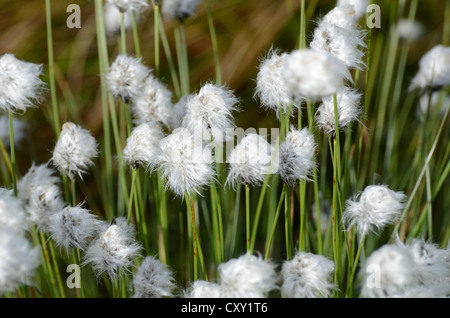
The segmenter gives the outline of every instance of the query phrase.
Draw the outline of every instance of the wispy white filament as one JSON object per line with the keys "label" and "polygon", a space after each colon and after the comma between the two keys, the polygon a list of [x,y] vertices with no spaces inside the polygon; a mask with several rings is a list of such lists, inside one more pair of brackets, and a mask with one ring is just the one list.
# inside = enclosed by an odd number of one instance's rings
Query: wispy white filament
{"label": "wispy white filament", "polygon": [[97,143],[95,139],[89,131],[76,124],[69,122],[67,122],[63,125],[61,133],[53,151],[53,155],[51,160],[60,173],[65,174],[70,178],[73,179],[76,174],[82,178],[82,173],[85,173],[90,166],[94,165],[92,159],[98,156]]}
{"label": "wispy white filament", "polygon": [[19,60],[13,54],[7,53],[0,56],[0,110],[7,111],[18,111],[25,112],[28,107],[33,107],[36,102],[40,101],[42,95],[42,91],[44,87],[44,82],[39,78],[42,74],[42,64],[36,64]]}

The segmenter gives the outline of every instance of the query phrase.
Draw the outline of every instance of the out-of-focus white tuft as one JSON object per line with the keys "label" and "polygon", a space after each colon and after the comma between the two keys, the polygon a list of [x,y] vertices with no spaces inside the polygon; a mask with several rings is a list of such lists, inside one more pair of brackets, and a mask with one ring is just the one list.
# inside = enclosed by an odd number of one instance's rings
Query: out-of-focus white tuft
{"label": "out-of-focus white tuft", "polygon": [[189,288],[184,291],[184,297],[187,298],[222,298],[221,287],[219,284],[206,281],[202,280],[198,280],[194,282],[189,287]]}
{"label": "out-of-focus white tuft", "polygon": [[172,297],[174,289],[175,289],[174,274],[170,268],[162,263],[154,257],[148,255],[142,262],[133,276],[133,281],[134,293],[133,298],[153,298]]}
{"label": "out-of-focus white tuft", "polygon": [[271,291],[279,289],[278,282],[279,278],[275,270],[275,265],[269,261],[265,261],[259,256],[245,254],[237,258],[232,259],[219,265],[218,270],[220,277],[221,297],[226,298],[262,298],[267,297]]}
{"label": "out-of-focus white tuft", "polygon": [[116,6],[120,11],[120,12],[133,11],[138,12],[144,8],[148,7],[148,5],[147,0],[106,0],[106,3]]}
{"label": "out-of-focus white tuft", "polygon": [[40,263],[38,248],[32,246],[28,240],[12,228],[0,224],[0,294],[7,292],[12,292],[23,284],[30,284],[36,270]]}
{"label": "out-of-focus white tuft", "polygon": [[[358,119],[362,112],[360,105],[361,94],[359,94],[355,89],[345,88],[336,93],[338,120],[339,130],[344,130],[348,125],[350,123]],[[315,115],[318,127],[328,134],[334,134],[336,131],[335,112],[334,105],[334,96],[323,98],[321,104],[317,110],[316,115]]]}
{"label": "out-of-focus white tuft", "polygon": [[43,65],[23,61],[18,59],[12,53],[7,53],[0,56],[0,110],[5,111],[18,111],[25,112],[27,108],[34,107],[35,102],[39,102],[42,98],[42,92],[45,86],[44,82],[39,78],[42,74]]}
{"label": "out-of-focus white tuft", "polygon": [[291,52],[285,61],[282,72],[282,77],[285,84],[292,93],[296,100],[304,100],[309,99],[313,101],[335,94],[344,87],[346,79],[352,81],[351,75],[345,64],[336,57],[323,51],[309,48],[305,48]]}
{"label": "out-of-focus white tuft", "polygon": [[65,204],[60,186],[60,178],[55,176],[56,171],[48,166],[48,164],[42,164],[37,166],[33,164],[26,174],[17,182],[18,196],[22,201],[29,215],[29,219],[31,223],[36,225],[39,230],[48,231],[49,224],[51,216],[64,208]]}
{"label": "out-of-focus white tuft", "polygon": [[423,24],[421,22],[417,21],[410,21],[409,19],[403,18],[401,18],[394,27],[396,32],[397,32],[399,37],[403,40],[416,41],[420,38],[425,34],[425,28]]}
{"label": "out-of-focus white tuft", "polygon": [[[109,41],[114,44],[117,44],[117,40],[116,37],[120,35],[121,30],[122,16],[119,8],[115,5],[105,1],[104,5],[103,10],[105,29],[105,31]],[[123,13],[123,19],[124,27],[126,31],[132,29],[133,17],[133,11],[127,11]],[[139,19],[139,12],[134,12],[137,22]]]}
{"label": "out-of-focus white tuft", "polygon": [[13,191],[5,188],[0,188],[0,227],[7,227],[13,229],[18,232],[23,232],[27,230],[29,226],[27,218],[27,213],[24,208],[22,202],[19,198],[15,197]]}
{"label": "out-of-focus white tuft", "polygon": [[169,188],[177,195],[181,197],[192,192],[199,192],[203,186],[207,185],[215,175],[212,165],[213,160],[211,148],[209,144],[205,144],[200,136],[195,136],[191,131],[186,128],[177,128],[169,135],[160,141],[160,147],[161,151],[158,163],[158,169],[160,169],[162,178],[165,182],[167,188]]}
{"label": "out-of-focus white tuft", "polygon": [[280,156],[279,169],[282,180],[287,184],[291,186],[300,180],[309,181],[309,177],[315,167],[315,151],[317,146],[314,140],[314,136],[308,132],[308,128],[303,128],[302,130],[298,130],[293,127],[290,130],[287,134],[285,139],[280,146]]}
{"label": "out-of-focus white tuft", "polygon": [[126,145],[123,151],[124,162],[136,169],[138,165],[142,165],[151,172],[154,169],[158,161],[160,151],[159,144],[160,140],[164,138],[164,134],[160,128],[156,124],[144,123],[134,128],[130,136],[127,140]]}
{"label": "out-of-focus white tuft", "polygon": [[85,173],[90,166],[94,165],[92,159],[98,156],[97,143],[94,137],[90,133],[89,131],[76,124],[69,122],[67,122],[63,125],[61,133],[54,149],[51,161],[59,171],[61,174],[65,174],[71,179],[73,179],[77,173],[82,179],[82,173]]}
{"label": "out-of-focus white tuft", "polygon": [[121,98],[125,103],[134,102],[144,89],[146,78],[151,74],[151,70],[142,63],[140,58],[136,58],[123,54],[119,54],[111,65],[105,77],[108,89],[113,96]]}
{"label": "out-of-focus white tuft", "polygon": [[346,7],[347,6],[351,6],[354,11],[354,14],[355,20],[359,20],[366,15],[368,6],[368,0],[338,0],[336,8]]}
{"label": "out-of-focus white tuft", "polygon": [[232,151],[226,160],[229,164],[229,170],[226,182],[228,184],[235,188],[238,184],[255,185],[261,184],[265,180],[266,175],[278,170],[279,164],[279,156],[275,153],[276,149],[273,145],[270,145],[264,137],[255,133],[250,133],[246,135]]}
{"label": "out-of-focus white tuft", "polygon": [[57,246],[64,248],[68,253],[71,247],[84,250],[95,237],[101,229],[102,223],[97,217],[88,210],[83,208],[79,205],[74,207],[70,206],[63,209],[63,210],[52,215],[50,219],[49,230],[51,237]]}
{"label": "out-of-focus white tuft", "polygon": [[435,46],[424,55],[419,62],[419,69],[415,76],[412,80],[410,85],[410,89],[414,89],[418,88],[420,89],[433,88],[438,89],[448,85],[450,85],[450,47],[439,44]]}
{"label": "out-of-focus white tuft", "polygon": [[297,252],[292,260],[283,262],[281,273],[282,280],[281,291],[281,296],[284,298],[328,298],[332,296],[336,286],[333,282],[333,275],[335,267],[334,262],[323,256],[304,252]]}
{"label": "out-of-focus white tuft", "polygon": [[261,61],[256,81],[256,87],[254,96],[258,97],[263,107],[274,110],[279,119],[280,114],[287,114],[288,111],[291,111],[291,116],[295,113],[288,108],[292,107],[299,108],[299,103],[294,102],[292,93],[283,82],[282,77],[282,73],[283,65],[288,55],[287,53],[281,53],[277,50],[271,49],[265,58]]}
{"label": "out-of-focus white tuft", "polygon": [[172,93],[165,84],[151,74],[146,79],[143,87],[140,93],[131,104],[131,111],[133,116],[133,120],[136,125],[148,122],[156,122],[169,128],[172,116],[173,116]]}
{"label": "out-of-focus white tuft", "polygon": [[396,192],[383,185],[371,185],[366,187],[362,193],[357,195],[353,198],[346,201],[346,206],[342,218],[348,230],[355,225],[361,238],[368,233],[376,229],[380,229],[396,221],[401,214],[405,205],[406,195],[402,192]]}
{"label": "out-of-focus white tuft", "polygon": [[189,17],[193,15],[200,1],[201,0],[164,0],[162,3],[162,12],[163,16],[167,19],[177,19],[182,21]]}
{"label": "out-of-focus white tuft", "polygon": [[104,231],[99,236],[86,250],[83,265],[90,263],[99,278],[105,272],[111,280],[115,280],[124,271],[129,271],[133,264],[134,259],[139,256],[142,247],[135,239],[135,231],[132,224],[129,224],[125,218],[119,217],[114,220],[109,226],[105,226]]}

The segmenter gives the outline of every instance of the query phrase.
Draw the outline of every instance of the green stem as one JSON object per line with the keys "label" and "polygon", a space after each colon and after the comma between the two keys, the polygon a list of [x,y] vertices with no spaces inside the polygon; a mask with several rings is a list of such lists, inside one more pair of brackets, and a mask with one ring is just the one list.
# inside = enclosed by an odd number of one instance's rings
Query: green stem
{"label": "green stem", "polygon": [[250,227],[250,189],[248,185],[246,183],[245,185],[245,189],[246,207],[246,239],[247,253],[251,253],[251,248],[250,250],[251,245],[250,236],[251,238]]}
{"label": "green stem", "polygon": [[141,53],[139,37],[137,25],[137,20],[135,11],[132,11],[132,27],[133,37],[135,49],[135,53],[137,58],[139,58],[142,56]]}
{"label": "green stem", "polygon": [[220,86],[222,82],[221,75],[221,67],[220,63],[218,46],[216,33],[213,19],[211,7],[210,0],[205,0],[206,7],[207,11],[209,30],[210,30],[211,40],[213,52],[215,66],[216,80],[216,84]]}
{"label": "green stem", "polygon": [[276,228],[280,213],[282,204],[285,197],[286,187],[287,187],[284,183],[283,186],[282,192],[279,199],[274,219],[270,236],[267,245],[266,249],[265,260],[268,260],[272,243],[274,236]]}
{"label": "green stem", "polygon": [[160,22],[159,15],[159,7],[158,5],[154,5],[153,10],[154,8],[154,48],[155,68],[155,73],[157,77],[159,76],[160,68],[160,57],[159,52],[160,54],[159,41],[159,31],[160,25],[159,27]]}

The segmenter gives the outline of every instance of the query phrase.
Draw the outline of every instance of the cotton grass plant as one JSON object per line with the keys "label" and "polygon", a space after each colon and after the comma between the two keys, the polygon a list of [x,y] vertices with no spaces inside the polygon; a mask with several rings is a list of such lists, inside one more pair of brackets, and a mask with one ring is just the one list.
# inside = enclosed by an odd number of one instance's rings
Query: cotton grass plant
{"label": "cotton grass plant", "polygon": [[[14,48],[0,56],[0,260],[0,292],[2,297],[224,298],[446,297],[450,295],[449,248],[449,198],[445,194],[449,181],[449,78],[450,6],[437,1],[423,4],[418,1],[381,1],[381,28],[370,28],[366,22],[373,12],[365,10],[372,1],[260,1],[229,0],[230,8],[216,1],[143,1],[93,0],[85,9],[92,19],[77,32],[89,31],[93,37],[82,61],[89,71],[76,73],[83,89],[77,91],[66,68],[77,71],[71,59],[63,66],[64,52],[53,50],[58,38],[69,32],[65,25],[59,29],[55,15],[61,4],[47,0],[45,4],[46,41],[42,51],[33,55]],[[404,31],[405,24],[424,23],[419,6],[434,3],[441,22],[428,38],[423,32]],[[233,8],[251,17],[255,39],[251,40],[234,15]],[[66,269],[71,263],[80,266],[80,286],[69,288]],[[280,28],[272,34],[259,20]]]}

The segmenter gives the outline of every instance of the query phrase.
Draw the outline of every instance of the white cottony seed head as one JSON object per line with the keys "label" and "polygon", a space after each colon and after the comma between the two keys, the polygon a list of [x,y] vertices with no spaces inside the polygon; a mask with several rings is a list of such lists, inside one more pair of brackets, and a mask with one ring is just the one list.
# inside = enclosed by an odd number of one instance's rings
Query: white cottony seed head
{"label": "white cottony seed head", "polygon": [[282,280],[281,291],[281,296],[284,298],[328,298],[332,296],[336,287],[333,281],[333,275],[335,267],[334,262],[323,256],[304,252],[298,252],[292,260],[283,262],[281,273]]}
{"label": "white cottony seed head", "polygon": [[122,217],[120,217],[114,220],[111,225],[105,227],[106,229],[102,232],[97,240],[87,248],[83,265],[91,263],[93,268],[99,278],[105,272],[111,280],[115,280],[121,273],[121,271],[127,271],[133,264],[134,257],[138,257],[142,247],[135,241],[135,231],[132,225],[128,223],[126,219]]}
{"label": "white cottony seed head", "polygon": [[229,170],[226,182],[235,188],[238,184],[255,185],[261,184],[265,179],[267,174],[278,169],[279,156],[275,154],[275,147],[269,144],[264,137],[255,133],[249,133],[244,137],[228,156],[227,161],[229,164]]}
{"label": "white cottony seed head", "polygon": [[218,270],[220,277],[220,284],[222,292],[221,297],[228,298],[264,298],[268,296],[269,292],[278,289],[278,276],[275,270],[275,265],[270,262],[264,260],[259,256],[245,254],[239,257],[228,261],[219,265]]}
{"label": "white cottony seed head", "polygon": [[136,169],[138,165],[143,165],[146,169],[153,170],[158,161],[160,151],[159,144],[160,140],[165,137],[159,126],[149,123],[144,123],[134,128],[130,136],[127,140],[123,153],[124,161],[129,165]]}
{"label": "white cottony seed head", "polygon": [[280,168],[280,176],[285,183],[291,186],[300,180],[310,180],[309,176],[315,167],[315,156],[316,145],[313,135],[309,133],[308,128],[303,128],[302,130],[298,130],[291,126],[291,129],[286,136],[285,140],[280,146],[280,160],[279,164]]}
{"label": "white cottony seed head", "polygon": [[98,156],[97,143],[95,139],[89,131],[76,124],[69,122],[64,123],[64,124],[60,135],[53,152],[52,162],[57,168],[61,174],[65,174],[72,180],[77,173],[82,179],[82,173],[85,173],[90,166],[94,165],[92,159]]}
{"label": "white cottony seed head", "polygon": [[6,292],[12,292],[22,284],[30,284],[35,271],[40,264],[39,257],[39,248],[31,246],[30,242],[12,228],[0,225],[0,295]]}
{"label": "white cottony seed head", "polygon": [[134,298],[153,298],[172,297],[175,288],[174,275],[171,269],[152,256],[147,256],[142,262],[133,276]]}
{"label": "white cottony seed head", "polygon": [[366,187],[360,195],[356,195],[354,198],[347,200],[345,209],[343,213],[343,220],[349,230],[355,224],[360,237],[376,229],[380,229],[394,222],[401,214],[404,208],[406,196],[403,192],[396,192],[383,185],[372,185]]}
{"label": "white cottony seed head", "polygon": [[400,39],[414,41],[418,40],[419,38],[423,36],[425,32],[425,28],[423,24],[421,22],[417,21],[412,21],[408,19],[404,18],[403,18],[399,20],[395,26],[395,30],[400,38]]}
{"label": "white cottony seed head", "polygon": [[[361,94],[357,93],[357,91],[349,88],[345,88],[336,93],[339,130],[343,130],[347,127],[349,123],[358,119],[362,112],[360,105]],[[322,99],[322,103],[319,107],[316,114],[316,119],[318,127],[328,134],[334,134],[336,131],[335,112],[334,103],[334,96],[330,96]]]}
{"label": "white cottony seed head", "polygon": [[422,57],[419,63],[419,70],[411,82],[410,89],[421,88],[419,89],[434,88],[441,88],[450,84],[450,47],[439,44],[434,47]]}
{"label": "white cottony seed head", "polygon": [[338,0],[336,8],[348,7],[352,7],[354,11],[354,20],[358,20],[365,16],[367,11],[368,4],[369,0]]}
{"label": "white cottony seed head", "polygon": [[297,100],[311,99],[313,101],[335,94],[344,87],[345,79],[351,80],[351,76],[349,71],[345,65],[339,59],[332,55],[323,51],[307,48],[294,51],[287,57],[283,67],[282,74],[283,80],[285,84],[290,90]]}
{"label": "white cottony seed head", "polygon": [[146,79],[141,92],[133,102],[131,105],[131,110],[134,122],[137,125],[148,122],[156,122],[169,128],[172,115],[172,92],[157,78],[150,74]]}
{"label": "white cottony seed head", "polygon": [[184,291],[184,297],[187,298],[221,298],[222,296],[221,290],[221,286],[216,283],[214,283],[202,280],[196,280],[188,289]]}
{"label": "white cottony seed head", "polygon": [[[280,53],[276,50],[271,49],[267,55],[262,61],[259,67],[259,70],[256,81],[255,97],[258,97],[263,107],[270,109],[275,110],[278,117],[282,113],[286,114],[291,106],[292,105],[298,108],[299,105],[293,101],[293,95],[283,82],[282,77],[282,73],[283,65],[288,55],[287,53]],[[291,115],[295,114],[291,111]]]}
{"label": "white cottony seed head", "polygon": [[140,10],[148,6],[147,0],[106,0],[106,4],[107,3],[111,4],[117,7],[121,12],[132,11],[138,12]]}
{"label": "white cottony seed head", "polygon": [[361,297],[370,298],[398,297],[408,290],[418,285],[418,280],[415,271],[414,260],[408,250],[401,246],[391,245],[384,245],[370,254],[360,272],[361,278]]}
{"label": "white cottony seed head", "polygon": [[[117,6],[105,1],[103,10],[104,20],[106,34],[111,43],[117,44],[117,40],[116,37],[120,35],[121,30],[122,18],[121,12]],[[135,15],[137,20],[139,20],[139,12],[131,11],[124,11],[123,14],[123,19],[124,26],[126,31],[132,29],[133,17],[133,12]]]}
{"label": "white cottony seed head", "polygon": [[186,128],[178,128],[169,135],[160,141],[160,146],[161,152],[158,165],[166,184],[166,187],[171,189],[175,194],[181,197],[194,191],[198,193],[202,187],[208,184],[214,176],[215,172],[211,164],[213,161],[211,148],[209,144],[203,146],[203,141],[195,136]]}
{"label": "white cottony seed head", "polygon": [[195,96],[194,94],[189,94],[191,95],[186,95],[180,98],[178,102],[174,104],[173,108],[172,109],[172,115],[170,119],[170,128],[173,130],[177,128],[181,127],[183,119],[186,113],[187,102]]}
{"label": "white cottony seed head", "polygon": [[346,65],[349,69],[362,69],[365,64],[363,60],[364,53],[362,50],[366,45],[364,41],[364,34],[361,30],[354,28],[344,28],[327,22],[321,21],[314,31],[314,37],[310,44],[311,48],[324,51],[335,56]]}
{"label": "white cottony seed head", "polygon": [[140,58],[134,58],[124,54],[119,54],[111,65],[105,77],[108,89],[113,96],[122,98],[121,99],[126,103],[133,101],[140,95],[144,86],[144,82],[151,72],[151,70],[142,63]]}
{"label": "white cottony seed head", "polygon": [[51,216],[64,208],[65,204],[59,183],[60,183],[60,179],[55,176],[56,171],[44,164],[37,166],[33,164],[27,173],[17,182],[18,196],[22,201],[26,208],[29,214],[29,220],[41,230],[47,231]]}
{"label": "white cottony seed head", "polygon": [[88,210],[83,208],[80,206],[72,207],[70,206],[63,209],[63,210],[52,215],[50,219],[49,230],[51,237],[57,245],[63,248],[68,252],[70,248],[77,248],[81,250],[85,250],[89,243],[96,235],[100,231],[102,223],[97,217]]}
{"label": "white cottony seed head", "polygon": [[198,5],[201,0],[164,0],[162,4],[162,12],[163,16],[167,19],[178,19],[182,21],[191,16],[192,16]]}
{"label": "white cottony seed head", "polygon": [[332,24],[342,28],[351,29],[356,28],[357,24],[358,17],[356,15],[355,7],[350,4],[341,5],[337,6],[325,15],[322,20],[325,23]]}
{"label": "white cottony seed head", "polygon": [[7,53],[0,56],[0,110],[5,111],[18,111],[25,112],[28,107],[33,107],[35,102],[40,102],[42,91],[45,85],[43,81],[39,78],[42,74],[42,64],[36,64],[19,60],[13,54]]}
{"label": "white cottony seed head", "polygon": [[29,223],[28,225],[27,214],[22,204],[22,202],[19,198],[15,197],[13,191],[0,187],[0,226],[4,226],[13,229],[18,232],[24,231],[28,229]]}

